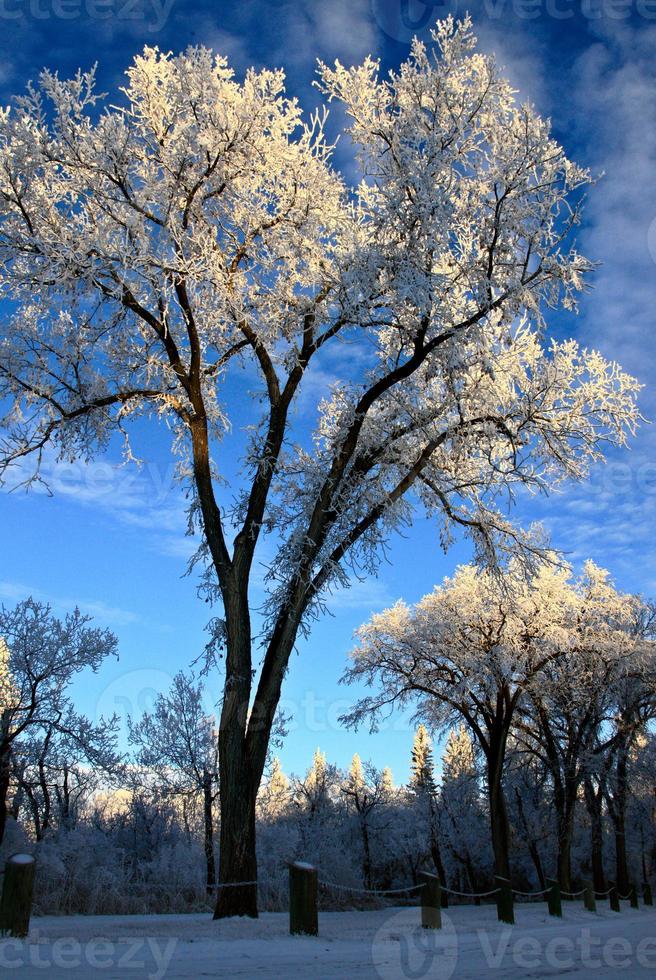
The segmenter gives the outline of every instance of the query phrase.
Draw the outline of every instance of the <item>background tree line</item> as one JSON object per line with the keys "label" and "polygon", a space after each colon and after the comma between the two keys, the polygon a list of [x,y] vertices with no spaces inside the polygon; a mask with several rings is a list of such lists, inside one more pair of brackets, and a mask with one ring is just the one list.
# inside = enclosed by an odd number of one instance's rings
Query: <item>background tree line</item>
{"label": "background tree line", "polygon": [[[559,657],[541,658],[539,684],[529,685],[526,649],[505,650],[499,632],[504,583],[466,566],[413,610],[399,605],[375,618],[361,631],[351,670],[382,636],[395,671],[404,670],[403,653],[389,640],[392,620],[401,630],[394,635],[414,644],[414,678],[421,662],[416,617],[445,629],[445,610],[459,608],[461,627],[471,641],[475,618],[479,624],[477,665],[458,678],[451,667],[451,694],[459,699],[460,715],[441,714],[434,693],[416,692],[420,714],[445,736],[441,758],[435,763],[429,730],[422,721],[415,732],[408,784],[397,785],[389,768],[362,761],[356,753],[347,772],[339,769],[318,749],[305,776],[286,776],[277,757],[270,757],[257,802],[259,897],[262,908],[286,908],[288,860],[302,859],[316,863],[324,875],[338,884],[371,889],[396,888],[415,883],[420,869],[436,870],[446,885],[459,891],[486,891],[499,868],[494,807],[503,802],[506,861],[516,888],[543,888],[546,876],[557,875],[568,889],[591,877],[600,891],[612,878],[625,893],[631,880],[648,880],[656,862],[656,803],[653,659],[653,606],[616,591],[605,572],[590,564],[576,581],[567,569],[545,570],[518,601],[519,580],[504,585],[515,590],[511,606],[523,621],[523,643],[534,642],[542,622],[562,647],[568,616],[578,632]],[[0,625],[8,640],[0,655],[3,772],[7,773],[4,801],[2,857],[20,846],[36,850],[38,860],[37,900],[40,911],[97,912],[177,911],[207,908],[214,894],[219,808],[216,719],[205,711],[203,682],[181,672],[142,717],[130,720],[130,751],[118,752],[115,719],[96,725],[73,710],[67,688],[78,669],[95,668],[116,649],[112,634],[92,629],[78,612],[58,621],[48,607],[30,600],[2,614]],[[481,692],[488,690],[488,703],[503,706],[504,699],[489,694],[509,682],[511,664],[514,690],[521,689],[507,730],[498,791],[489,788],[496,770],[464,709],[476,703],[495,726]],[[375,900],[333,890],[321,896],[327,906]],[[432,635],[433,669],[447,665]],[[471,597],[467,606],[449,604],[463,587]],[[603,630],[612,632],[613,644],[602,644]],[[372,705],[359,703],[354,713],[370,712]],[[285,736],[281,719],[276,744]]]}

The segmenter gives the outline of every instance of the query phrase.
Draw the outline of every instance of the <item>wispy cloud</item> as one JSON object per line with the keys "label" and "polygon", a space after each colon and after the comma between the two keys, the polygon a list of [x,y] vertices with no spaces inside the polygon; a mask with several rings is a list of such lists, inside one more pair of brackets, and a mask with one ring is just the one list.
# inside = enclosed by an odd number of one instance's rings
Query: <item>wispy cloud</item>
{"label": "wispy cloud", "polygon": [[76,606],[82,612],[91,616],[97,622],[114,628],[124,626],[141,625],[159,632],[168,632],[171,627],[159,622],[155,623],[135,611],[111,604],[101,599],[66,595],[54,594],[29,584],[12,580],[0,580],[0,601],[10,604],[16,604],[30,597],[42,602],[49,603],[57,613],[71,612]]}
{"label": "wispy cloud", "polygon": [[395,601],[384,581],[380,579],[368,578],[364,580],[354,580],[350,587],[337,589],[330,595],[325,598],[328,610],[334,613],[349,610],[363,610],[372,611],[381,610]]}

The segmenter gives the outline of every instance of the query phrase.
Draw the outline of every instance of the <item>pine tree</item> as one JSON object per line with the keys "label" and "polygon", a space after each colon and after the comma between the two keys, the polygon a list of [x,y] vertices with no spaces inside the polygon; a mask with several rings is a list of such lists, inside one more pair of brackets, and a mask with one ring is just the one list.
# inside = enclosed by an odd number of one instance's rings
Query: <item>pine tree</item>
{"label": "pine tree", "polygon": [[348,790],[360,796],[363,794],[366,784],[364,770],[360,756],[356,752],[352,759],[347,781],[347,786]]}
{"label": "pine tree", "polygon": [[275,756],[271,762],[270,775],[260,794],[259,807],[260,814],[263,819],[274,821],[284,815],[287,810],[291,797],[290,781],[283,771],[279,757]]}
{"label": "pine tree", "polygon": [[392,771],[390,767],[384,767],[381,776],[381,786],[382,792],[386,801],[391,801],[394,795],[395,789]]}
{"label": "pine tree", "polygon": [[313,762],[304,779],[295,781],[295,793],[296,801],[311,815],[316,814],[329,808],[333,794],[337,791],[336,786],[338,779],[337,768],[327,763],[325,754],[317,747],[313,757]]}
{"label": "pine tree", "polygon": [[420,724],[415,734],[411,756],[411,770],[410,787],[417,794],[427,793],[433,795],[436,790],[434,775],[434,765],[431,739],[425,726]]}
{"label": "pine tree", "polygon": [[446,742],[442,763],[443,782],[465,779],[469,780],[476,777],[476,767],[473,741],[470,735],[462,723],[458,727],[450,730]]}
{"label": "pine tree", "polygon": [[478,883],[477,869],[481,868],[481,843],[486,837],[485,816],[481,807],[479,782],[473,740],[464,725],[460,724],[457,728],[451,729],[448,734],[442,759],[442,779],[438,803],[439,823],[442,836],[455,863],[457,887],[476,890]]}

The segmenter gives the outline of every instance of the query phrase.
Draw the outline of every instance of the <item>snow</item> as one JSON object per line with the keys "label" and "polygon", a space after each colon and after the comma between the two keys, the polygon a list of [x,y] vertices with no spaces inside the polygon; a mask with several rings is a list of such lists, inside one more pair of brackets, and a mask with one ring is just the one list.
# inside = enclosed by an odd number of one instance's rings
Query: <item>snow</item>
{"label": "snow", "polygon": [[16,864],[25,865],[33,863],[35,859],[33,855],[23,853],[15,854],[9,859],[12,864]]}
{"label": "snow", "polygon": [[620,915],[602,907],[595,915],[576,905],[565,908],[563,920],[549,918],[544,905],[518,906],[516,927],[498,924],[495,906],[464,906],[443,911],[443,930],[436,932],[418,929],[419,909],[412,908],[319,913],[320,937],[289,936],[287,913],[264,913],[258,920],[232,919],[213,922],[209,915],[161,915],[34,918],[28,941],[0,939],[0,972],[4,978],[74,980],[145,978],[149,980],[199,980],[203,977],[286,979],[294,973],[318,980],[404,979],[429,980],[476,980],[489,975],[501,978],[539,978],[560,975],[582,978],[645,978],[656,975],[656,914],[653,909],[631,910],[625,902]]}

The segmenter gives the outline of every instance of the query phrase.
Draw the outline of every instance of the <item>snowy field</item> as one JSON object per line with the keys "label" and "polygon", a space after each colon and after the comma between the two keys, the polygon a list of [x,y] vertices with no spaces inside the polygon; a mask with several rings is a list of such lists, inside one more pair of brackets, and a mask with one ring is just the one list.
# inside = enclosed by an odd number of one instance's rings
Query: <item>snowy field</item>
{"label": "snowy field", "polygon": [[320,978],[380,978],[386,980],[446,980],[450,977],[474,980],[490,975],[505,978],[573,977],[644,978],[656,976],[656,911],[649,909],[631,910],[625,902],[620,915],[604,908],[595,914],[585,912],[580,906],[565,906],[563,920],[549,919],[544,905],[517,908],[515,928],[497,923],[495,907],[459,907],[443,913],[443,928],[439,933],[419,929],[417,908],[320,913],[320,937],[289,937],[287,913],[264,913],[259,920],[232,919],[214,923],[208,915],[35,917],[28,941],[0,939],[0,976],[24,980],[78,978],[173,980],[180,978]]}

